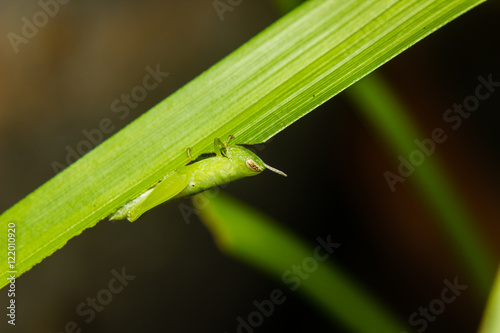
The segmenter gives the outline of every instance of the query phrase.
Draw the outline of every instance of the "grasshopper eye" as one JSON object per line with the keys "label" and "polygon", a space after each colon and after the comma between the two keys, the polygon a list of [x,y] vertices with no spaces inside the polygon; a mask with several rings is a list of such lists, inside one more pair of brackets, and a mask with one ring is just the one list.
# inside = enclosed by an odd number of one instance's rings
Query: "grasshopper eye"
{"label": "grasshopper eye", "polygon": [[261,172],[263,170],[255,161],[250,158],[247,158],[246,161],[246,166],[253,171],[257,172]]}

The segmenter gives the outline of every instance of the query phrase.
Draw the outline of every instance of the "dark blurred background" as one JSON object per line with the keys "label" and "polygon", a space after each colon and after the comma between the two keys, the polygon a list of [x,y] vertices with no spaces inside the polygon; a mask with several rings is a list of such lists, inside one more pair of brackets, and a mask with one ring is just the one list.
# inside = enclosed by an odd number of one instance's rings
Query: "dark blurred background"
{"label": "dark blurred background", "polygon": [[[277,20],[280,14],[271,1],[243,1],[220,19],[211,0],[171,1],[73,1],[63,5],[34,36],[14,49],[7,36],[11,32],[21,35],[22,17],[32,18],[41,8],[37,1],[1,1],[0,24],[3,35],[0,45],[0,213],[55,175],[53,161],[64,163],[68,146],[74,148],[84,137],[82,131],[98,128],[100,119],[111,118],[117,131]],[[329,235],[342,245],[332,258],[388,305],[406,322],[409,315],[440,295],[444,280],[457,278],[466,285],[459,263],[420,197],[409,183],[402,184],[394,195],[388,188],[382,172],[398,168],[397,156],[385,146],[379,135],[343,93],[277,135],[259,154],[268,163],[288,173],[287,180],[270,173],[233,183],[224,190],[265,212],[313,245],[316,237]],[[160,329],[175,332],[236,332],[238,316],[245,317],[255,309],[252,301],[268,299],[272,289],[284,287],[258,271],[220,253],[207,229],[194,217],[186,224],[176,203],[159,206],[135,223],[101,221],[20,277],[17,282],[17,325],[13,328],[1,319],[0,332],[64,332],[66,323],[74,321],[83,332],[147,332]],[[444,111],[474,92],[479,74],[500,80],[500,37],[498,33],[499,2],[489,1],[426,38],[378,70],[412,111],[411,117],[424,134],[441,125]],[[435,157],[443,163],[456,189],[474,215],[487,244],[498,260],[499,203],[499,89],[437,149]],[[270,332],[295,330],[311,332],[344,332],[342,326],[334,327],[297,293],[288,292],[287,301],[254,332]],[[484,304],[471,292],[465,292],[426,328],[426,332],[475,332]],[[111,102],[141,83],[147,66],[157,66],[171,74],[122,120],[111,110]],[[107,287],[113,273],[123,269],[136,278],[87,324],[76,312],[78,305]],[[0,292],[0,307],[7,306],[6,288]]]}

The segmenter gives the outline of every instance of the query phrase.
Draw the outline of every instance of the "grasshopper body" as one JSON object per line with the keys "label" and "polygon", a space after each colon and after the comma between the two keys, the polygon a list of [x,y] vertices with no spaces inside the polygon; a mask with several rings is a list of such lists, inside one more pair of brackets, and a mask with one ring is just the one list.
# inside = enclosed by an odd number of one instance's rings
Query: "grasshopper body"
{"label": "grasshopper body", "polygon": [[132,222],[136,220],[147,211],[164,202],[171,200],[190,196],[201,192],[210,188],[228,183],[235,180],[259,174],[267,168],[281,175],[286,176],[284,173],[267,165],[256,155],[245,147],[237,145],[229,145],[229,141],[234,137],[230,136],[227,142],[223,144],[217,137],[214,143],[215,156],[203,159],[200,161],[185,166],[165,176],[156,186],[148,190],[116,211],[110,218],[110,220],[118,220],[127,219]]}

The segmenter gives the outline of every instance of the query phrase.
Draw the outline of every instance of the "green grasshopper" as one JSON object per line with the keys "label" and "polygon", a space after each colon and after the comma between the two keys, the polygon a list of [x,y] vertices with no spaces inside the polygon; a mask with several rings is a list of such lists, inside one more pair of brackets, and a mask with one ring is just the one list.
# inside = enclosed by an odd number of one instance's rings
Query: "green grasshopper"
{"label": "green grasshopper", "polygon": [[[142,214],[158,205],[170,200],[191,196],[213,187],[225,184],[238,179],[256,175],[267,169],[286,177],[286,174],[266,164],[256,155],[248,149],[242,146],[236,145],[229,145],[229,142],[235,137],[230,135],[226,143],[222,143],[217,137],[214,141],[214,150],[216,155],[185,166],[167,175],[158,183],[152,188],[143,193],[136,198],[127,203],[110,216],[110,220],[119,220],[128,219],[131,223],[138,219]],[[190,148],[186,151],[191,161]]]}

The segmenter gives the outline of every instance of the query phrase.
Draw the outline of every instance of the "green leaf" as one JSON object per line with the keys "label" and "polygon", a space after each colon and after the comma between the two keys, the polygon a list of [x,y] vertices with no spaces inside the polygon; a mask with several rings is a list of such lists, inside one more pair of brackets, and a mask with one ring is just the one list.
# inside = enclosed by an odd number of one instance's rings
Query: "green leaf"
{"label": "green leaf", "polygon": [[[6,235],[9,220],[17,223],[17,272],[21,274],[61,247],[70,239],[95,224],[151,186],[169,172],[187,163],[186,148],[191,146],[193,154],[211,151],[214,138],[236,135],[235,143],[253,144],[267,140],[336,94],[435,30],[484,0],[357,0],[347,1],[320,0],[306,2],[175,93],[42,186],[0,216],[0,234]],[[7,250],[3,248],[0,255],[0,279],[4,285],[6,281]]]}
{"label": "green leaf", "polygon": [[[473,279],[480,292],[480,300],[485,299],[495,274],[495,263],[492,254],[476,225],[474,217],[469,211],[466,203],[457,195],[445,169],[436,158],[428,158],[418,169],[410,180],[418,190],[423,202],[433,211],[444,235],[445,235],[459,262],[463,265],[464,273]],[[386,145],[391,148],[397,154],[408,156],[415,149],[414,140],[429,137],[419,132],[409,117],[411,113],[383,79],[375,74],[362,80],[347,91],[350,95],[352,100],[381,137],[385,139]]]}
{"label": "green leaf", "polygon": [[[333,322],[339,321],[354,332],[399,332],[406,327],[391,315],[386,307],[367,292],[363,286],[355,282],[355,279],[334,263],[331,257],[335,257],[336,247],[330,254],[320,243],[335,243],[335,238],[330,235],[318,235],[321,240],[313,247],[307,245],[298,238],[279,226],[267,216],[222,193],[211,199],[202,193],[193,199],[197,206],[199,214],[205,224],[213,234],[218,245],[222,251],[257,267],[285,285],[282,289],[286,297],[296,291],[309,298]],[[294,273],[293,267],[297,267],[301,273]],[[337,244],[339,251],[342,244]],[[319,247],[320,251],[315,250]]]}
{"label": "green leaf", "polygon": [[500,332],[500,266],[497,272],[496,278],[491,290],[488,303],[482,320],[480,329],[477,333],[496,333]]}

